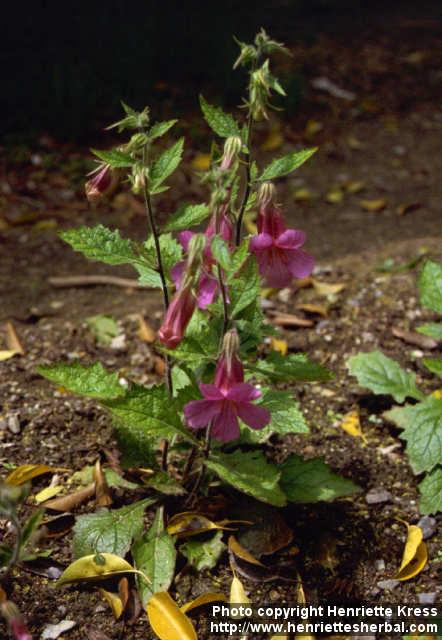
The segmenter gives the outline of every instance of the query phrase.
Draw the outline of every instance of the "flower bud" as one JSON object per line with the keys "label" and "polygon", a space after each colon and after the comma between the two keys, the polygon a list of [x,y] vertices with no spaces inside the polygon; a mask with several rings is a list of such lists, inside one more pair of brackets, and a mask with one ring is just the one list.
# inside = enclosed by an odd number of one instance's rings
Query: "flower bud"
{"label": "flower bud", "polygon": [[220,167],[223,172],[231,168],[233,162],[238,156],[241,151],[242,147],[242,142],[240,136],[231,136],[226,139],[224,147],[224,151]]}
{"label": "flower bud", "polygon": [[13,636],[14,640],[32,640],[32,637],[28,631],[20,612],[15,604],[11,600],[6,600],[0,604],[0,612],[7,622],[10,630]]}
{"label": "flower bud", "polygon": [[189,241],[187,262],[185,270],[185,274],[193,279],[195,279],[203,258],[203,253],[206,243],[206,239],[204,235],[200,233],[193,235]]}
{"label": "flower bud", "polygon": [[158,333],[159,339],[168,349],[175,349],[182,340],[187,326],[191,319],[196,306],[196,299],[192,291],[192,281],[185,278],[184,282],[173,298],[168,308],[162,325]]}
{"label": "flower bud", "polygon": [[259,189],[258,194],[257,203],[259,207],[266,207],[270,202],[274,200],[276,192],[275,185],[271,182],[267,181],[262,183]]}
{"label": "flower bud", "polygon": [[254,46],[243,43],[237,41],[240,47],[240,54],[234,64],[233,69],[235,69],[239,66],[246,66],[252,62],[257,59],[258,52]]}
{"label": "flower bud", "polygon": [[85,191],[88,201],[94,204],[110,191],[114,184],[114,176],[111,168],[109,164],[100,164],[96,169],[89,174],[95,176],[85,183]]}

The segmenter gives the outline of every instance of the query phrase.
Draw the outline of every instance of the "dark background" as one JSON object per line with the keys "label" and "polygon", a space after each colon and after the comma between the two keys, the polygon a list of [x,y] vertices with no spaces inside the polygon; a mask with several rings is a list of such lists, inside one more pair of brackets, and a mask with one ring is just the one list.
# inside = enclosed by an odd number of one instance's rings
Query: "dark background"
{"label": "dark background", "polygon": [[[3,134],[30,134],[45,131],[58,137],[81,140],[119,116],[121,99],[136,107],[154,103],[158,111],[169,110],[176,112],[185,105],[192,106],[196,93],[202,89],[228,105],[237,102],[244,78],[238,73],[231,73],[232,60],[237,56],[237,47],[232,36],[249,41],[260,26],[264,26],[272,36],[292,44],[300,41],[312,44],[323,32],[345,40],[354,39],[356,56],[361,29],[377,31],[392,14],[434,18],[439,2],[389,2],[354,0],[299,0],[198,2],[194,0],[106,0],[85,2],[41,1],[11,3],[3,9],[0,31],[1,53],[1,118]],[[289,93],[288,111],[296,109],[303,92],[303,76],[294,63],[291,77],[284,80]],[[346,86],[351,89],[351,78]]]}

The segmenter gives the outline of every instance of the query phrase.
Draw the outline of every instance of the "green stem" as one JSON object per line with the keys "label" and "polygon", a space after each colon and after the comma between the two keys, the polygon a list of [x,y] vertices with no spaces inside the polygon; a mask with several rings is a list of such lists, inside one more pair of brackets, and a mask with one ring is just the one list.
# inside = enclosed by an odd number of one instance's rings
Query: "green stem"
{"label": "green stem", "polygon": [[15,536],[16,534],[15,544],[13,549],[8,563],[5,569],[5,572],[3,576],[3,579],[7,577],[19,558],[21,545],[22,533],[20,524],[15,514],[10,512],[7,517],[12,523],[15,529]]}
{"label": "green stem", "polygon": [[249,105],[249,111],[247,125],[247,136],[246,141],[248,153],[245,164],[246,172],[246,179],[243,197],[237,220],[236,229],[236,246],[239,246],[241,239],[242,224],[245,211],[251,188],[251,138],[253,121],[252,110]]}

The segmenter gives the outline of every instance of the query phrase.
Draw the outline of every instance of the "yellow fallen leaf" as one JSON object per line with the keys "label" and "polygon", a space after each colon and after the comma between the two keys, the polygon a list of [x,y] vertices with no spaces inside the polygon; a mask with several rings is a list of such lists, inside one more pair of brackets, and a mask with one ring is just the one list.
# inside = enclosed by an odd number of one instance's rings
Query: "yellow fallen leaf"
{"label": "yellow fallen leaf", "polygon": [[236,556],[248,562],[262,567],[264,565],[259,561],[249,552],[243,547],[240,544],[232,534],[228,540],[228,545],[229,551],[233,552]]}
{"label": "yellow fallen leaf", "polygon": [[216,529],[229,530],[233,530],[225,525],[245,522],[236,520],[234,521],[225,520],[217,522],[214,522],[205,516],[196,512],[183,512],[173,516],[169,521],[167,527],[167,532],[171,535],[176,535],[180,537],[189,537]]}
{"label": "yellow fallen leaf", "polygon": [[261,150],[266,151],[272,151],[277,149],[281,147],[284,141],[283,137],[280,132],[279,127],[274,127],[269,133],[264,141],[261,145]]}
{"label": "yellow fallen leaf", "polygon": [[124,610],[124,606],[119,594],[107,591],[101,588],[99,590],[101,594],[107,602],[111,608],[113,614],[116,620],[120,618]]}
{"label": "yellow fallen leaf", "polygon": [[422,207],[421,203],[417,202],[411,202],[413,203],[408,203],[399,205],[396,209],[396,213],[399,215],[404,215],[407,213],[417,210]]}
{"label": "yellow fallen leaf", "polygon": [[24,484],[34,478],[47,473],[62,470],[43,464],[27,464],[19,466],[15,469],[7,476],[6,481],[9,484],[16,485],[16,486]]}
{"label": "yellow fallen leaf", "polygon": [[362,208],[367,211],[374,212],[378,212],[384,210],[387,205],[387,200],[382,198],[377,199],[369,200],[360,200],[359,203]]}
{"label": "yellow fallen leaf", "polygon": [[126,573],[136,573],[142,575],[146,579],[148,578],[139,571],[135,569],[124,559],[116,555],[109,553],[101,553],[84,556],[69,565],[58,580],[56,584],[58,586],[75,582],[96,580],[99,579],[104,579],[112,575],[116,575]]}
{"label": "yellow fallen leaf", "polygon": [[6,341],[8,349],[15,351],[16,354],[23,355],[25,354],[24,349],[19,339],[15,329],[11,322],[6,322]]}
{"label": "yellow fallen leaf", "polygon": [[361,181],[349,181],[345,183],[345,188],[347,192],[353,194],[357,193],[361,191],[365,188],[365,182]]}
{"label": "yellow fallen leaf", "polygon": [[320,296],[328,297],[327,296],[335,295],[340,292],[346,287],[346,283],[334,283],[336,284],[331,283],[321,282],[313,278],[312,277],[311,281],[316,293]]}
{"label": "yellow fallen leaf", "polygon": [[[306,606],[306,599],[305,594],[300,576],[297,574],[298,579],[296,597],[296,601],[298,605]],[[309,634],[295,634],[295,640],[315,640],[314,636]],[[303,622],[308,623],[308,619]]]}
{"label": "yellow fallen leaf", "polygon": [[232,580],[230,591],[230,595],[229,602],[231,605],[236,604],[248,604],[252,601],[247,597],[244,588],[239,578],[235,575]]}
{"label": "yellow fallen leaf", "polygon": [[332,189],[326,194],[325,199],[326,202],[332,204],[338,204],[342,202],[344,196],[343,191],[339,188],[335,188],[333,189]]}
{"label": "yellow fallen leaf", "polygon": [[163,591],[153,595],[147,604],[146,609],[150,624],[155,634],[162,640],[197,640],[196,632],[191,621],[180,609],[168,593]]}
{"label": "yellow fallen leaf", "polygon": [[35,501],[39,504],[48,500],[58,494],[64,488],[60,484],[55,486],[50,486],[45,488],[39,492],[35,496]]}
{"label": "yellow fallen leaf", "polygon": [[361,437],[366,444],[366,438],[362,432],[360,422],[360,418],[358,410],[353,410],[344,415],[342,422],[340,423],[340,427],[347,433],[353,437]]}
{"label": "yellow fallen leaf", "polygon": [[285,356],[287,354],[288,350],[288,345],[286,341],[281,339],[277,339],[272,337],[270,341],[270,345],[273,350],[278,352],[282,354],[281,355]]}
{"label": "yellow fallen leaf", "polygon": [[355,136],[351,135],[347,137],[347,143],[350,148],[355,150],[359,150],[363,148],[364,148],[364,144]]}
{"label": "yellow fallen leaf", "polygon": [[423,533],[421,528],[415,525],[408,525],[408,523],[404,523],[407,527],[407,538],[400,567],[395,578],[401,581],[409,580],[420,573],[427,563],[428,555],[426,544],[423,540]]}
{"label": "yellow fallen leaf", "polygon": [[210,168],[211,160],[211,155],[206,153],[197,153],[193,159],[191,163],[192,168],[198,171],[204,171]]}
{"label": "yellow fallen leaf", "polygon": [[13,350],[0,350],[0,361],[4,361],[9,359],[16,355],[20,355],[19,354],[17,351]]}
{"label": "yellow fallen leaf", "polygon": [[137,333],[139,338],[144,342],[151,343],[155,342],[156,337],[156,333],[152,327],[146,322],[141,314],[138,317],[139,328]]}
{"label": "yellow fallen leaf", "polygon": [[296,189],[293,193],[293,197],[295,201],[308,201],[312,199],[313,198],[313,194],[312,193],[309,189],[304,187],[305,188],[300,188]]}
{"label": "yellow fallen leaf", "polygon": [[181,611],[185,613],[193,609],[213,602],[217,602],[221,601],[223,602],[227,602],[227,597],[221,593],[216,593],[209,592],[202,594],[193,600],[187,603],[180,607]]}
{"label": "yellow fallen leaf", "polygon": [[313,119],[309,119],[306,124],[305,130],[305,134],[307,138],[311,138],[313,137],[319,132],[323,129],[323,123],[319,121]]}

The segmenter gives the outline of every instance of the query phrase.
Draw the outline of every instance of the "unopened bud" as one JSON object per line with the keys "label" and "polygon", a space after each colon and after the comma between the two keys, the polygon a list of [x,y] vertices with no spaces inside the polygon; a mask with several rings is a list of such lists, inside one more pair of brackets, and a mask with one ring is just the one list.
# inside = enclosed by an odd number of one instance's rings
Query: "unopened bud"
{"label": "unopened bud", "polygon": [[200,234],[194,234],[189,242],[187,262],[185,276],[194,279],[200,267],[202,261],[203,253],[206,243],[206,239],[204,235],[199,233]]}
{"label": "unopened bud", "polygon": [[134,170],[132,181],[132,188],[133,192],[137,194],[142,192],[145,186],[146,181],[145,174],[145,168],[143,167],[138,169]]}
{"label": "unopened bud", "polygon": [[238,136],[231,136],[226,139],[224,146],[224,151],[220,168],[224,171],[228,170],[232,165],[233,161],[237,158],[242,148],[242,139]]}
{"label": "unopened bud", "polygon": [[229,369],[229,363],[232,363],[233,359],[237,354],[239,350],[240,343],[238,334],[236,329],[232,329],[224,335],[223,342],[223,350]]}
{"label": "unopened bud", "polygon": [[259,207],[266,207],[270,202],[274,200],[276,192],[275,185],[271,182],[263,182],[259,189],[258,194],[257,203]]}
{"label": "unopened bud", "polygon": [[257,57],[258,53],[255,47],[252,45],[245,44],[237,41],[241,48],[239,56],[235,62],[233,68],[235,69],[239,66],[246,66],[253,62]]}

